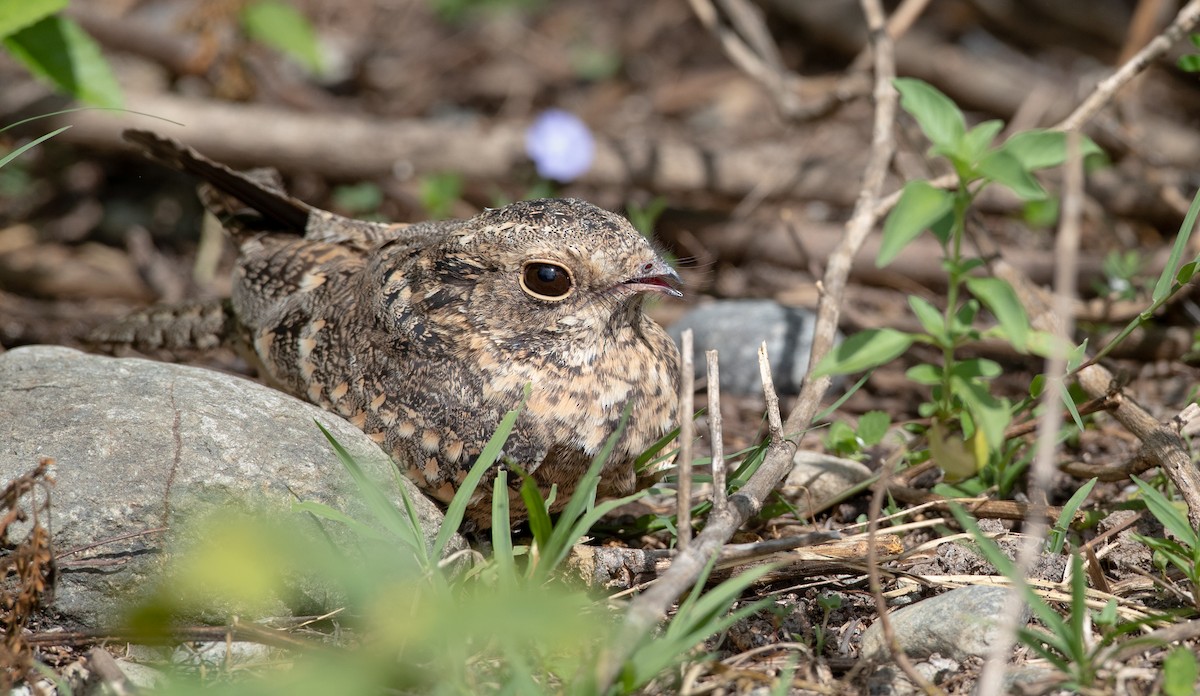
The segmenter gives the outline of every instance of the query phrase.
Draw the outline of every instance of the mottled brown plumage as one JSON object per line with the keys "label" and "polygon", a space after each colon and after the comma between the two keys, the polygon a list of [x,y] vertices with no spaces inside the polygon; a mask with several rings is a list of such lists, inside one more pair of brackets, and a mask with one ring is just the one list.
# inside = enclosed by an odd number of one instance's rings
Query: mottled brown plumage
{"label": "mottled brown plumage", "polygon": [[[262,172],[243,174],[214,163],[171,140],[147,132],[131,131],[126,136],[165,163],[205,179],[204,201],[229,227],[239,248],[229,322],[256,357],[264,377],[281,388],[346,417],[387,449],[404,473],[436,499],[448,502],[505,412],[517,406],[528,383],[532,393],[504,449],[504,459],[532,474],[546,493],[555,484],[561,506],[616,425],[627,403],[632,405],[627,429],[604,469],[599,493],[612,496],[634,490],[633,459],[674,426],[679,353],[665,332],[641,311],[646,292],[677,295],[678,276],[626,220],[581,201],[553,199],[516,203],[465,220],[398,225],[354,221],[321,211],[286,196],[273,178]],[[490,524],[490,475],[469,508],[468,521],[478,528]]]}

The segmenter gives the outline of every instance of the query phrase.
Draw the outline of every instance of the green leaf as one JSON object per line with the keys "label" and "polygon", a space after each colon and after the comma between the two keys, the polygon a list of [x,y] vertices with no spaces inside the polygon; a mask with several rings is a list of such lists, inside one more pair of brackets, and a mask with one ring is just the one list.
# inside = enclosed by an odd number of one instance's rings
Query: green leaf
{"label": "green leaf", "polygon": [[936,367],[929,364],[919,364],[908,369],[905,374],[908,379],[919,384],[930,386],[936,386],[942,384],[942,372]]}
{"label": "green leaf", "polygon": [[1177,66],[1182,70],[1186,72],[1193,73],[1200,72],[1200,55],[1192,54],[1187,54],[1180,57],[1177,62]]}
{"label": "green leaf", "polygon": [[1194,548],[1200,546],[1200,533],[1193,529],[1185,515],[1154,487],[1135,476],[1130,477],[1139,488],[1149,510],[1170,533],[1174,535],[1188,546]]}
{"label": "green leaf", "polygon": [[849,337],[826,355],[814,371],[814,377],[859,372],[888,362],[903,354],[916,339],[912,334],[888,328],[865,330]]}
{"label": "green leaf", "polygon": [[1001,366],[994,361],[984,358],[972,358],[958,361],[951,366],[950,374],[965,379],[973,379],[977,378],[994,379],[1000,376],[1003,372]]}
{"label": "green leaf", "polygon": [[977,426],[984,435],[988,449],[995,452],[1004,442],[1003,434],[1011,421],[1011,415],[1006,401],[993,396],[987,389],[986,385],[971,379],[967,379],[951,374],[951,387],[953,392],[966,406]]}
{"label": "green leaf", "polygon": [[378,211],[383,202],[383,193],[380,187],[372,182],[361,182],[356,184],[336,186],[332,192],[332,198],[336,206],[350,215],[361,216],[374,213]]}
{"label": "green leaf", "polygon": [[50,16],[2,39],[10,54],[32,73],[79,99],[100,106],[117,108],[121,106],[120,89],[97,44],[72,20],[59,16]]}
{"label": "green leaf", "polygon": [[419,193],[419,198],[429,217],[436,220],[452,217],[454,206],[461,198],[463,185],[462,177],[453,173],[438,173],[421,177],[418,183]]}
{"label": "green leaf", "polygon": [[1171,651],[1163,661],[1162,665],[1163,675],[1163,692],[1165,696],[1193,696],[1196,692],[1196,685],[1199,672],[1196,655],[1186,648],[1178,647]]}
{"label": "green leaf", "polygon": [[1181,285],[1188,283],[1195,275],[1198,267],[1200,267],[1200,262],[1196,261],[1192,261],[1181,266],[1179,271],[1176,275],[1175,282]]}
{"label": "green leaf", "polygon": [[972,336],[974,321],[980,308],[980,303],[974,298],[962,303],[958,311],[953,315],[951,327],[951,333],[958,338]]}
{"label": "green leaf", "polygon": [[972,295],[976,298],[994,314],[1009,341],[1018,352],[1025,353],[1029,331],[1031,330],[1030,322],[1012,286],[1003,279],[991,277],[972,277],[964,280]]}
{"label": "green leaf", "polygon": [[1002,149],[990,152],[981,159],[977,168],[980,174],[994,182],[999,183],[1009,188],[1023,200],[1039,200],[1046,197],[1046,192],[1023,164],[1015,157]]}
{"label": "green leaf", "polygon": [[996,136],[1004,126],[1003,120],[988,120],[977,125],[966,133],[962,142],[963,155],[967,163],[975,163],[982,157]]}
{"label": "green leaf", "polygon": [[[1000,149],[1018,160],[1026,171],[1032,171],[1060,165],[1066,160],[1066,134],[1062,132],[1034,129],[1015,134],[1004,143]],[[1104,158],[1104,152],[1089,138],[1082,136],[1080,143],[1081,155],[1086,162]]]}
{"label": "green leaf", "polygon": [[260,0],[245,7],[241,15],[242,25],[248,35],[255,40],[279,50],[314,74],[321,74],[323,68],[315,30],[306,17],[289,4],[278,0]]}
{"label": "green leaf", "polygon": [[914,118],[928,139],[942,152],[949,154],[961,154],[960,149],[962,140],[965,134],[965,122],[961,112],[951,99],[941,92],[927,83],[913,78],[896,78],[892,82],[901,95],[901,107]]}
{"label": "green leaf", "polygon": [[0,0],[0,38],[6,37],[18,31],[50,16],[66,8],[69,0]]}
{"label": "green leaf", "polygon": [[944,215],[929,227],[930,231],[944,248],[947,247],[955,229],[955,217],[952,210]]}
{"label": "green leaf", "polygon": [[870,411],[860,416],[858,423],[857,434],[864,444],[869,446],[878,444],[886,434],[891,422],[889,414],[883,411]]}
{"label": "green leaf", "polygon": [[1057,222],[1059,215],[1059,201],[1051,196],[1046,198],[1031,200],[1024,203],[1021,216],[1027,225],[1038,228],[1053,228]]}
{"label": "green leaf", "polygon": [[1053,554],[1061,553],[1071,524],[1078,509],[1086,499],[1097,482],[1098,478],[1092,478],[1075,492],[1064,506],[1051,532],[1051,542],[1050,549]]}
{"label": "green leaf", "polygon": [[908,299],[909,304],[925,331],[930,334],[936,343],[943,348],[950,346],[950,341],[946,333],[944,318],[940,310],[924,299],[915,295],[910,295]]}
{"label": "green leaf", "polygon": [[925,229],[930,227],[951,213],[953,208],[953,194],[937,188],[922,180],[914,180],[906,184],[896,205],[889,214],[884,226],[880,248],[876,261],[876,266],[881,268],[889,264],[900,252],[906,246]]}

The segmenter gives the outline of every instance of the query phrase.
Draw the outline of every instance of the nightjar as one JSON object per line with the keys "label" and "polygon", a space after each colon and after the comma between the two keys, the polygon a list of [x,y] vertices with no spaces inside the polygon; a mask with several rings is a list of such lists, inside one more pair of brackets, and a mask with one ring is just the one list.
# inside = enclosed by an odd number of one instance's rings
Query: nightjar
{"label": "nightjar", "polygon": [[[635,457],[675,427],[679,356],[673,341],[641,308],[646,294],[680,296],[678,274],[624,218],[575,199],[549,199],[521,202],[485,211],[470,219],[405,225],[356,221],[316,209],[285,194],[276,176],[267,171],[235,172],[168,138],[144,131],[127,131],[125,136],[159,161],[205,180],[201,198],[231,234],[239,251],[231,299],[220,308],[197,313],[204,326],[185,330],[186,342],[215,344],[215,333],[240,345],[268,382],[350,420],[386,449],[403,472],[433,498],[448,503],[506,412],[520,404],[527,384],[530,395],[503,450],[502,465],[515,465],[532,475],[545,495],[557,485],[556,508],[563,505],[629,405],[629,421],[601,475],[600,496],[633,492]],[[492,470],[468,507],[468,528],[490,527]],[[150,320],[126,325],[128,341],[137,344],[139,335],[179,336]],[[511,495],[514,518],[525,516],[514,475]]]}

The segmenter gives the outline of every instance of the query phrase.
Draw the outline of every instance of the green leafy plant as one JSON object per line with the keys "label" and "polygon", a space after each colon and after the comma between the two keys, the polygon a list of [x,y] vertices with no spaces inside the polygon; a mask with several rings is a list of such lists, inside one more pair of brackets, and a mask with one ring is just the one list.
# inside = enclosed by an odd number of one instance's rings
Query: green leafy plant
{"label": "green leafy plant", "polygon": [[379,219],[378,211],[383,202],[383,193],[379,186],[372,182],[361,182],[356,184],[337,186],[332,192],[332,198],[337,208],[349,215],[359,218],[368,219]]}
{"label": "green leafy plant", "polygon": [[67,0],[0,0],[0,40],[9,54],[33,74],[61,91],[85,102],[106,107],[120,107],[122,101],[119,86],[99,47],[76,22],[60,14],[67,5]]}
{"label": "green leafy plant", "polygon": [[1172,650],[1163,661],[1163,693],[1167,696],[1194,696],[1197,690],[1197,682],[1200,675],[1200,669],[1197,664],[1197,657],[1193,652],[1183,647],[1179,647]]}
{"label": "green leafy plant", "polygon": [[[620,429],[608,440],[556,522],[539,490],[525,477],[520,494],[528,506],[534,539],[528,547],[514,545],[509,522],[510,482],[522,474],[509,466],[497,468],[504,443],[519,417],[520,407],[506,414],[457,491],[433,540],[422,530],[413,504],[394,470],[401,501],[399,506],[326,431],[334,452],[355,482],[366,518],[357,519],[337,509],[310,501],[295,503],[286,517],[222,510],[204,519],[196,534],[197,544],[175,556],[174,569],[129,619],[146,639],[169,639],[172,615],[206,608],[218,620],[232,610],[259,615],[281,596],[295,612],[323,593],[345,608],[338,618],[341,636],[292,654],[289,669],[248,676],[174,676],[164,694],[208,693],[222,682],[241,693],[284,694],[411,692],[467,695],[484,692],[598,694],[593,659],[617,634],[617,614],[561,572],[563,561],[594,520],[623,501],[595,502],[598,475],[620,436]],[[610,693],[630,693],[682,661],[694,658],[696,647],[769,601],[753,602],[729,612],[741,593],[770,568],[758,568],[702,592],[707,573],[660,632],[642,637],[642,646],[621,670],[621,680]],[[492,558],[452,551],[454,533],[488,471],[493,471]]]}
{"label": "green leafy plant", "polygon": [[[927,229],[941,244],[948,288],[945,306],[940,309],[923,297],[909,296],[909,306],[923,329],[918,333],[886,328],[866,330],[850,337],[824,359],[816,369],[817,375],[859,373],[890,361],[907,352],[917,342],[940,350],[941,364],[920,364],[908,370],[908,378],[930,389],[932,398],[919,411],[932,420],[927,435],[930,453],[952,481],[968,479],[990,464],[1002,468],[1016,452],[1005,444],[1004,432],[1013,419],[1014,403],[993,393],[991,384],[1002,372],[999,363],[983,358],[961,358],[957,353],[963,346],[989,336],[1004,339],[1020,352],[1047,355],[1052,337],[1033,329],[1013,288],[1005,280],[980,275],[984,260],[966,255],[963,248],[967,211],[980,192],[991,184],[1003,185],[1024,201],[1042,201],[1049,197],[1033,173],[1062,163],[1066,156],[1065,133],[1037,130],[1019,132],[998,145],[995,141],[1004,123],[990,120],[967,129],[963,114],[948,97],[922,81],[900,77],[894,83],[901,96],[901,107],[913,117],[932,145],[928,156],[949,162],[958,181],[953,190],[942,190],[923,180],[909,181],[885,222],[876,265],[885,266]],[[1103,155],[1098,147],[1084,139],[1083,154],[1092,160]],[[985,322],[982,313],[986,308],[992,320]]]}
{"label": "green leafy plant", "polygon": [[1145,265],[1145,261],[1141,253],[1137,250],[1129,250],[1122,253],[1114,250],[1107,253],[1102,263],[1103,281],[1095,280],[1093,289],[1099,294],[1113,299],[1130,300],[1135,299],[1138,288],[1136,282],[1137,277]]}
{"label": "green leafy plant", "polygon": [[1076,491],[1062,508],[1059,518],[1049,533],[1048,546],[1051,552],[1055,554],[1061,553],[1067,540],[1070,529],[1070,524],[1079,508],[1091,492],[1098,480],[1097,478],[1092,478],[1079,488]]}
{"label": "green leafy plant", "polygon": [[1131,477],[1140,490],[1141,496],[1150,512],[1174,538],[1158,538],[1134,534],[1135,538],[1148,546],[1153,552],[1156,565],[1163,569],[1169,566],[1180,570],[1191,586],[1191,598],[1196,609],[1200,611],[1200,533],[1192,526],[1183,512],[1152,485],[1136,477]]}
{"label": "green leafy plant", "polygon": [[430,218],[436,220],[449,218],[452,214],[454,204],[461,198],[463,186],[462,178],[456,174],[448,173],[423,176],[419,182],[419,200]]}
{"label": "green leafy plant", "polygon": [[824,654],[828,633],[828,622],[832,612],[842,607],[843,603],[842,599],[838,594],[825,593],[818,596],[816,601],[822,612],[822,618],[820,624],[813,629],[815,642],[814,653],[819,656]]}
{"label": "green leafy plant", "polygon": [[290,4],[281,0],[259,0],[246,5],[241,12],[240,19],[243,29],[249,37],[279,51],[315,75],[321,75],[324,71],[324,65],[315,29],[305,16]]}
{"label": "green leafy plant", "polygon": [[891,423],[890,415],[882,411],[870,411],[859,417],[857,427],[851,427],[848,423],[839,420],[832,423],[823,440],[827,449],[838,456],[860,458],[865,457],[867,449],[879,444],[887,433]]}

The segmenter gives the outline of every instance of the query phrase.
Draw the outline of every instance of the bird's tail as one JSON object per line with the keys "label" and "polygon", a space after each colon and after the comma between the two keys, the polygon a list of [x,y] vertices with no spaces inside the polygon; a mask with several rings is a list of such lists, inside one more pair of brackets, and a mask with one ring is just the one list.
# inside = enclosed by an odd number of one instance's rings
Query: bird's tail
{"label": "bird's tail", "polygon": [[102,325],[93,330],[84,340],[92,348],[100,352],[115,353],[128,349],[151,355],[166,353],[180,357],[211,350],[221,346],[236,347],[240,338],[239,329],[230,302],[218,301],[172,305],[157,305]]}
{"label": "bird's tail", "polygon": [[148,157],[176,170],[192,174],[205,183],[200,190],[200,196],[206,208],[237,238],[241,232],[268,230],[277,232],[288,231],[303,235],[313,207],[286,194],[279,173],[272,169],[261,169],[238,171],[214,161],[173,139],[150,131],[129,129],[123,132],[124,139],[139,146]]}

